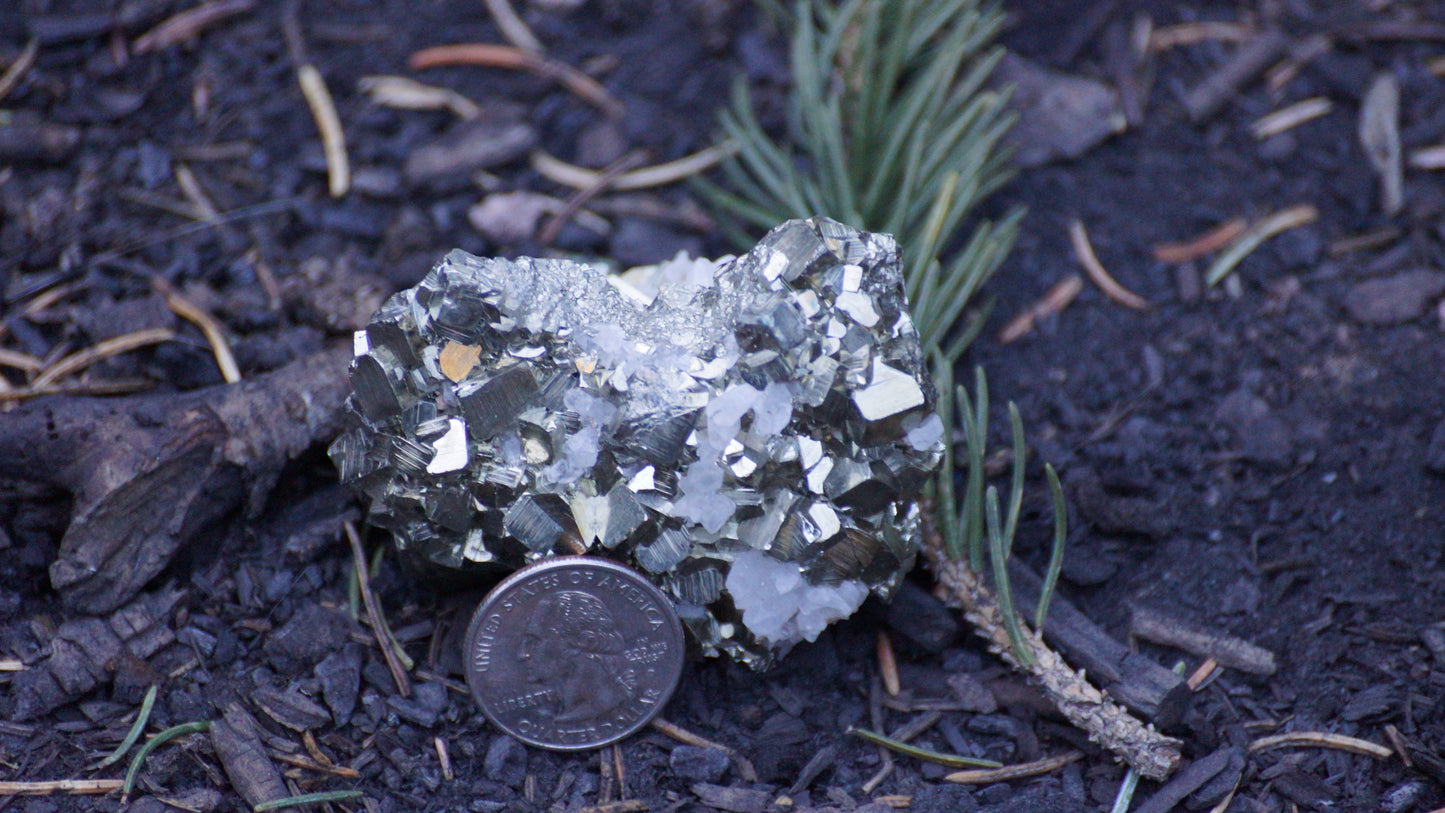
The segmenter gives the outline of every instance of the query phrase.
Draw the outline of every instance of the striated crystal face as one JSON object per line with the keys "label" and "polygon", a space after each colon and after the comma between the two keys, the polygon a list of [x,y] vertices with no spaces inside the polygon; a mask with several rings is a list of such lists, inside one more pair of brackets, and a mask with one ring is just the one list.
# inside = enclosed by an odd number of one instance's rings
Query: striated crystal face
{"label": "striated crystal face", "polygon": [[584,553],[622,560],[650,577],[669,594],[706,654],[726,653],[758,668],[856,609],[870,591],[886,598],[911,566],[920,539],[918,494],[943,454],[943,428],[906,303],[896,243],[890,236],[859,232],[826,218],[781,224],[743,257],[718,264],[709,280],[694,261],[652,297],[587,265],[548,259],[484,259],[454,250],[416,287],[392,296],[355,340],[348,430],[329,449],[343,480],[370,498],[370,521],[392,530],[402,551],[445,567],[494,566],[510,569],[549,556]]}

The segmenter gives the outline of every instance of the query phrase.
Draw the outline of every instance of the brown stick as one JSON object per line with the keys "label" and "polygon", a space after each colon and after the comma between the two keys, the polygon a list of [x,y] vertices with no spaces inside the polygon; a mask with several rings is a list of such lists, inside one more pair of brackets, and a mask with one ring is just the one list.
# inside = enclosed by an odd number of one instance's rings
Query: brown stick
{"label": "brown stick", "polygon": [[96,780],[86,780],[71,779],[48,781],[0,781],[0,796],[25,795],[47,795],[60,793],[75,794],[104,794],[120,790],[124,784],[123,780],[100,779]]}
{"label": "brown stick", "polygon": [[353,554],[355,568],[361,594],[371,627],[379,647],[400,693],[404,697],[411,697],[411,684],[408,675],[396,655],[386,634],[377,600],[370,586],[364,550],[359,535],[351,521],[346,521],[343,526]]}
{"label": "brown stick", "polygon": [[1130,630],[1133,635],[1152,642],[1174,647],[1199,656],[1211,658],[1223,666],[1258,675],[1269,675],[1275,673],[1276,665],[1273,653],[1239,638],[1221,633],[1213,633],[1193,627],[1182,621],[1143,607],[1133,607]]}
{"label": "brown stick", "polygon": [[314,444],[334,438],[341,429],[341,408],[349,389],[346,371],[351,349],[342,345],[245,382],[181,393],[104,399],[65,397],[39,399],[10,412],[0,424],[0,476],[51,483],[74,495],[71,520],[50,573],[52,583],[70,608],[91,613],[106,613],[122,605],[163,569],[180,548],[205,535],[212,524],[240,507],[257,514],[284,465]]}

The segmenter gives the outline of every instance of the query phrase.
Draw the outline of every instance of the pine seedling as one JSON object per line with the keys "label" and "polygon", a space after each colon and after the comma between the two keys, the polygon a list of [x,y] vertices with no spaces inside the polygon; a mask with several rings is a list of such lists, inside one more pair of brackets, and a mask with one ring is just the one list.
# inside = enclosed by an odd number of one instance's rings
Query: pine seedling
{"label": "pine seedling", "polygon": [[941,347],[950,363],[958,359],[977,330],[959,326],[961,314],[981,285],[997,268],[1014,241],[1021,212],[1014,211],[998,222],[978,222],[962,248],[946,261],[940,259],[975,206],[1012,176],[1002,139],[1014,119],[1006,109],[1007,93],[985,87],[1004,50],[992,42],[1005,19],[996,5],[970,0],[801,0],[793,7],[790,57],[794,83],[789,98],[785,138],[775,141],[761,126],[744,81],[735,86],[731,107],[721,116],[721,132],[738,150],[722,167],[726,186],[700,182],[702,193],[724,217],[723,228],[745,246],[748,227],[766,229],[787,218],[825,215],[868,230],[894,234],[903,248],[906,286],[924,348]]}

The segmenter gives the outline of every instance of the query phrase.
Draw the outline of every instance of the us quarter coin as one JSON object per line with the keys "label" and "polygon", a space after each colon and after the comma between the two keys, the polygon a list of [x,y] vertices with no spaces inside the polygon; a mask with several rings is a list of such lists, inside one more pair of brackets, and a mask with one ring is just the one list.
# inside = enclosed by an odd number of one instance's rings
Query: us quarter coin
{"label": "us quarter coin", "polygon": [[467,633],[465,670],[469,688],[486,717],[499,728],[527,744],[554,750],[583,750],[606,745],[626,737],[648,723],[668,701],[680,676],[684,653],[682,629],[671,601],[653,584],[626,566],[590,556],[570,556],[546,560],[517,571],[498,584],[477,609]]}

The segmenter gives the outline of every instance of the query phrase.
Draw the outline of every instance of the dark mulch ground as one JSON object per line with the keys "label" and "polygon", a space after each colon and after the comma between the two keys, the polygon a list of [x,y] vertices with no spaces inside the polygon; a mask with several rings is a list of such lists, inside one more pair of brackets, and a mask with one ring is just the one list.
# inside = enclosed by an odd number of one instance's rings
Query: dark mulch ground
{"label": "dark mulch ground", "polygon": [[[1441,267],[1445,194],[1428,171],[1407,173],[1405,210],[1387,219],[1355,132],[1362,94],[1377,71],[1398,77],[1406,148],[1439,143],[1445,133],[1438,22],[1365,38],[1381,15],[1409,24],[1442,11],[1430,3],[1086,3],[1012,2],[1011,48],[1061,70],[1109,78],[1114,44],[1146,13],[1158,27],[1196,20],[1273,21],[1298,41],[1320,32],[1335,42],[1276,92],[1255,81],[1204,123],[1190,123],[1181,98],[1225,63],[1236,46],[1212,41],[1159,54],[1141,126],[1072,162],[1027,171],[993,205],[1030,207],[1019,245],[991,289],[997,314],[971,357],[989,372],[995,403],[1017,401],[1037,454],[1064,472],[1076,521],[1062,593],[1121,640],[1137,606],[1272,649],[1280,669],[1266,678],[1227,670],[1199,693],[1176,733],[1196,760],[1276,730],[1328,731],[1385,743],[1392,726],[1414,765],[1319,749],[1269,751],[1238,760],[1184,805],[1207,810],[1241,777],[1231,810],[1428,810],[1445,803],[1440,698],[1445,669],[1442,494],[1445,343],[1434,300]],[[264,1],[189,43],[129,56],[125,46],[185,2],[123,2],[120,28],[106,3],[26,0],[0,11],[0,55],[8,65],[33,33],[43,42],[35,66],[8,96],[0,136],[2,347],[49,360],[141,328],[172,327],[182,339],[115,356],[90,369],[89,381],[134,381],[152,391],[192,390],[221,380],[201,334],[168,312],[146,277],[158,274],[223,320],[247,377],[316,353],[366,318],[377,291],[412,284],[445,249],[536,254],[534,243],[489,243],[467,217],[484,195],[520,189],[568,196],[526,165],[532,143],[564,159],[599,167],[638,147],[663,162],[707,146],[713,112],[740,71],[774,103],[787,73],[777,37],[739,0],[592,0],[574,14],[531,13],[528,19],[557,59],[592,70],[627,107],[615,122],[543,78],[467,67],[431,70],[417,78],[456,89],[483,106],[479,124],[459,125],[451,114],[377,108],[355,89],[363,75],[404,74],[412,51],[441,42],[500,41],[480,2],[308,2],[300,15],[309,51],[336,96],[358,182],[348,197],[329,200],[321,151],[280,33],[281,6]],[[250,710],[273,754],[300,754],[301,729],[359,780],[289,766],[298,791],[359,788],[371,810],[561,810],[632,798],[652,809],[858,808],[878,799],[918,810],[1108,810],[1124,771],[1060,723],[967,635],[913,618],[893,620],[908,697],[879,703],[873,649],[882,609],[837,627],[763,676],[717,661],[690,665],[666,718],[741,752],[758,773],[747,782],[736,763],[649,732],[620,747],[621,780],[603,757],[531,751],[488,729],[455,686],[457,632],[476,593],[440,592],[386,560],[376,585],[392,625],[420,665],[414,696],[402,699],[369,637],[343,616],[350,556],[336,529],[348,504],[318,452],[294,464],[257,518],[230,522],[165,572],[125,630],[68,614],[50,590],[47,571],[70,513],[66,494],[6,480],[0,505],[0,658],[30,667],[0,674],[1,779],[73,779],[117,743],[148,684],[161,682],[152,728]],[[1083,746],[1088,758],[1043,778],[971,788],[941,781],[946,770],[902,759],[871,794],[861,789],[883,764],[876,750],[843,734],[853,723],[893,729],[917,718],[930,696],[953,702],[918,742],[1015,763]],[[677,188],[611,202],[609,234],[569,225],[556,245],[634,263],[721,245],[689,212],[688,192]],[[1270,241],[1239,265],[1236,290],[1197,291],[1198,270],[1155,262],[1149,247],[1302,202],[1319,207],[1319,220]],[[1069,308],[1018,343],[997,344],[994,329],[1076,269],[1065,232],[1071,217],[1085,222],[1104,265],[1155,307],[1128,311],[1089,286]],[[204,736],[151,756],[134,807],[245,810]],[[1334,110],[1284,135],[1257,142],[1247,125],[1278,106],[1320,95]],[[441,153],[446,172],[429,172],[415,156],[446,147],[464,125],[512,140],[488,157]],[[176,177],[188,168],[219,212],[244,214],[205,228],[168,209],[193,209]],[[0,799],[0,810],[117,810],[117,798]],[[1046,531],[1043,502],[1029,500],[1020,552],[1037,565]],[[1362,316],[1387,278],[1402,312],[1387,325]],[[32,676],[63,655],[77,668],[46,696]],[[963,688],[987,685],[997,710],[957,711]],[[1140,644],[1160,664],[1195,669],[1199,656]],[[911,642],[908,634],[953,633],[939,652]],[[434,742],[446,742],[457,776],[443,779]],[[1340,239],[1381,232],[1372,247],[1342,252]],[[119,634],[140,657],[105,649]]]}

